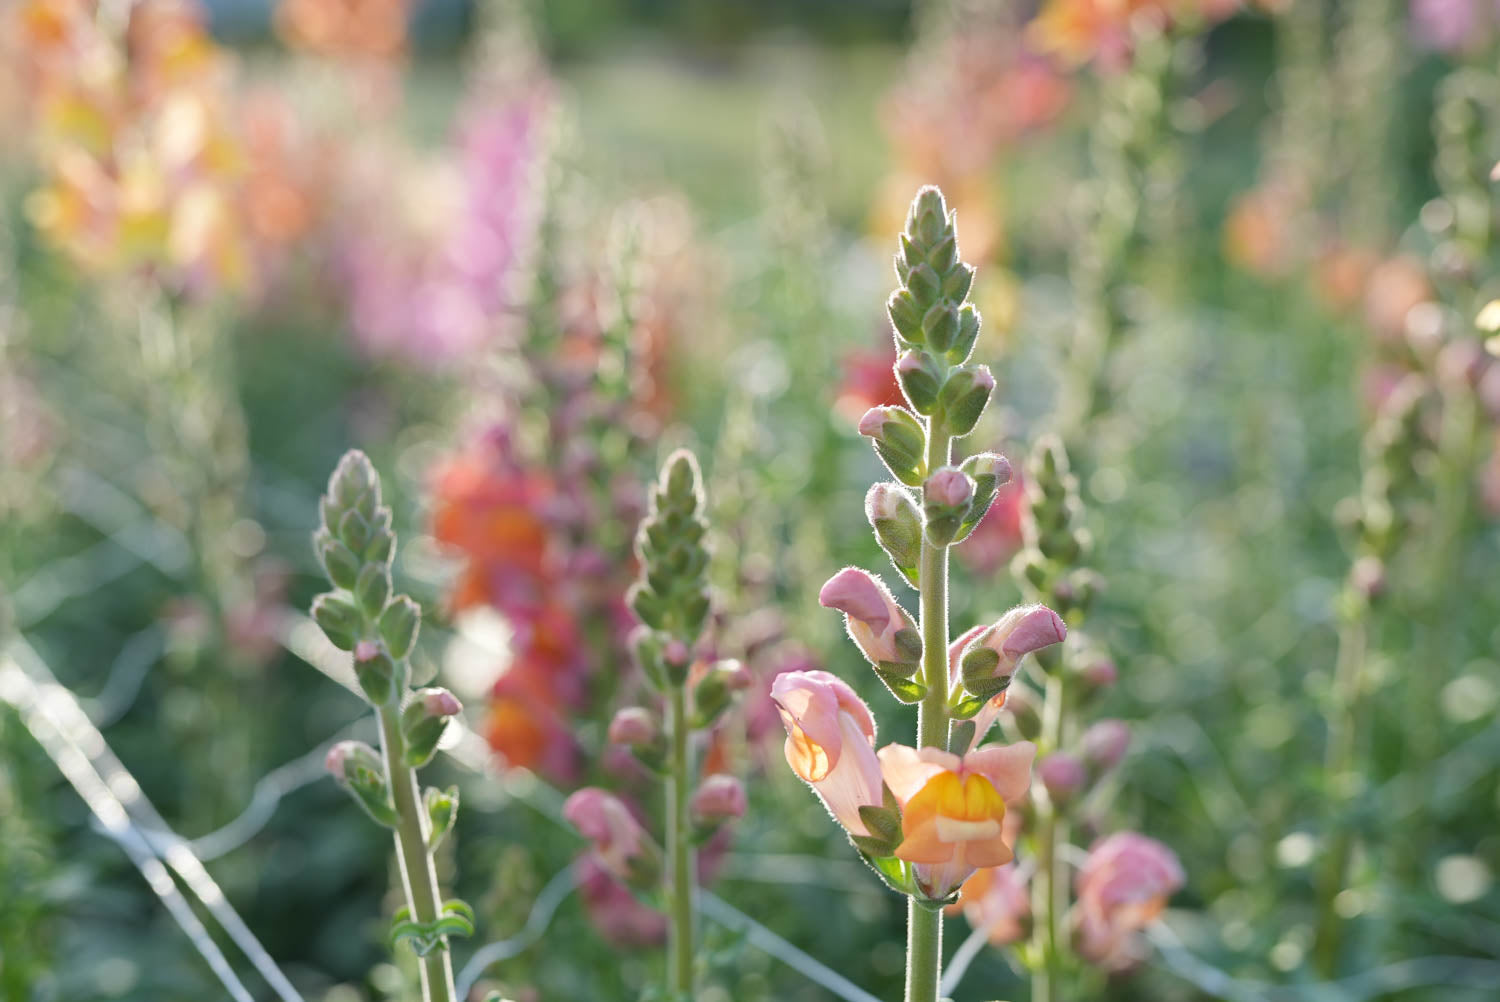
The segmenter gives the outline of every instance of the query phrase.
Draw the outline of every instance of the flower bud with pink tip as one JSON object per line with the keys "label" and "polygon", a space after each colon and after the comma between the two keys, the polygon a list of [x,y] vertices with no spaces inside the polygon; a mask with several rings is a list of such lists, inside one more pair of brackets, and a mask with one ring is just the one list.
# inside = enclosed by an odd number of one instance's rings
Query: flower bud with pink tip
{"label": "flower bud with pink tip", "polygon": [[1053,805],[1064,805],[1073,799],[1088,783],[1088,771],[1084,763],[1075,755],[1065,752],[1056,752],[1042,759],[1037,765],[1037,773]]}
{"label": "flower bud with pink tip", "polygon": [[1057,613],[1043,605],[1028,605],[1011,609],[989,628],[973,636],[966,646],[959,663],[959,671],[965,690],[978,698],[989,698],[1006,689],[1025,655],[1062,642],[1067,636],[1067,626]]}
{"label": "flower bud with pink tip", "polygon": [[1110,718],[1097,721],[1085,730],[1079,742],[1084,761],[1091,767],[1102,772],[1112,769],[1122,761],[1131,741],[1129,726],[1122,720]]}
{"label": "flower bud with pink tip", "polygon": [[1030,741],[1008,745],[989,744],[961,756],[930,747],[916,749],[895,743],[879,750],[882,777],[902,809],[902,839],[893,855],[914,865],[913,872],[918,890],[929,899],[942,900],[959,887],[976,869],[1004,865],[1014,857],[1003,823],[1009,806],[1026,795],[1036,748]]}
{"label": "flower bud with pink tip", "polygon": [[900,671],[906,678],[914,673],[921,657],[921,637],[912,618],[894,598],[882,580],[859,568],[847,567],[828,580],[819,592],[819,604],[844,612],[849,636],[872,664],[890,671]]}
{"label": "flower bud with pink tip", "polygon": [[623,708],[616,712],[608,728],[608,740],[612,743],[634,747],[649,745],[655,741],[661,732],[655,717],[647,708],[636,706]]}
{"label": "flower bud with pink tip", "polygon": [[870,833],[859,812],[861,807],[877,807],[883,804],[881,767],[874,748],[875,724],[869,709],[848,684],[825,670],[785,672],[774,680],[770,691],[788,734],[784,750],[787,761],[796,774],[813,788],[835,819],[854,836],[866,836]]}
{"label": "flower bud with pink tip", "polygon": [[610,872],[633,886],[649,886],[659,869],[659,852],[623,801],[598,787],[588,787],[571,794],[563,806],[563,816],[592,846],[595,855]]}
{"label": "flower bud with pink tip", "polygon": [[690,800],[690,812],[693,820],[701,831],[711,831],[726,822],[743,817],[747,808],[747,798],[744,784],[736,777],[725,774],[715,774],[704,778]]}

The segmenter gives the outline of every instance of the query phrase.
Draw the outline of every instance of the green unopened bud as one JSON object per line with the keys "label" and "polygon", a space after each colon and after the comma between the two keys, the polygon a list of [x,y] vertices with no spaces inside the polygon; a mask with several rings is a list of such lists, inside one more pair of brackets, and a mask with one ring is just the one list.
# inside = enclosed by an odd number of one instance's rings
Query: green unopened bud
{"label": "green unopened bud", "polygon": [[335,593],[324,593],[314,599],[311,609],[311,614],[314,620],[333,644],[341,650],[353,650],[363,630],[363,619],[358,609],[344,597]]}
{"label": "green unopened bud", "polygon": [[957,302],[963,302],[971,290],[975,275],[975,269],[969,265],[960,263],[953,268],[943,279],[941,285],[941,294],[948,299]]}
{"label": "green unopened bud", "polygon": [[966,365],[954,370],[945,383],[939,396],[938,406],[943,416],[945,428],[956,437],[962,437],[972,431],[987,405],[995,385],[994,377],[986,365]]}
{"label": "green unopened bud", "polygon": [[353,589],[360,570],[360,561],[354,552],[337,539],[326,529],[319,529],[314,538],[315,550],[328,578],[335,586],[346,589]]}
{"label": "green unopened bud", "polygon": [[942,283],[940,278],[930,265],[923,263],[910,271],[907,280],[907,286],[918,308],[925,310],[936,304],[941,294]]}
{"label": "green unopened bud", "polygon": [[401,729],[405,745],[405,762],[414,767],[421,767],[431,760],[451,718],[461,712],[462,706],[452,693],[443,688],[425,688],[415,692],[401,714]]}
{"label": "green unopened bud", "polygon": [[959,320],[958,311],[951,305],[945,302],[940,302],[925,313],[922,320],[923,333],[927,346],[934,352],[945,353],[952,347],[959,333]]}
{"label": "green unopened bud", "polygon": [[400,820],[391,802],[384,772],[384,765],[377,751],[360,741],[340,741],[331,747],[325,758],[325,768],[342,787],[349,791],[359,805],[378,823],[387,827],[396,828]]}
{"label": "green unopened bud", "polygon": [[344,512],[338,523],[337,530],[338,537],[354,552],[362,553],[373,539],[373,527],[358,511],[351,509]]}
{"label": "green unopened bud", "polygon": [[914,501],[901,486],[887,482],[880,482],[872,486],[866,497],[865,512],[879,542],[898,571],[915,587],[919,587],[919,574],[922,528],[922,519]]}
{"label": "green unopened bud", "polygon": [[[663,636],[647,622],[633,631],[629,640],[629,645],[636,663],[651,684],[658,689],[666,688],[667,680],[662,658]],[[637,616],[645,620],[635,602],[631,600],[630,605],[636,612]]]}
{"label": "green unopened bud", "polygon": [[421,618],[420,608],[408,595],[397,595],[379,616],[378,627],[379,634],[387,649],[394,658],[403,659],[410,654],[417,636]]}
{"label": "green unopened bud", "polygon": [[361,450],[349,450],[341,459],[329,479],[327,495],[341,512],[353,509],[361,495],[370,492],[378,505],[380,490],[380,478],[367,456]]}
{"label": "green unopened bud", "polygon": [[931,247],[943,238],[948,222],[948,211],[942,193],[937,187],[928,185],[919,190],[909,210],[904,231],[914,240],[927,247]]}
{"label": "green unopened bud", "polygon": [[404,664],[395,660],[378,644],[369,640],[361,640],[354,647],[354,669],[361,688],[371,705],[384,706],[395,702],[406,683]]}
{"label": "green unopened bud", "polygon": [[973,305],[965,305],[958,312],[958,331],[947,351],[947,359],[954,364],[961,364],[968,360],[977,340],[981,327],[981,319],[979,311]]}
{"label": "green unopened bud", "polygon": [[925,434],[918,418],[903,407],[874,407],[862,417],[858,427],[859,434],[871,439],[876,452],[896,479],[909,486],[919,486],[925,477]]}
{"label": "green unopened bud", "polygon": [[912,345],[921,345],[923,338],[921,323],[922,314],[910,292],[903,288],[892,294],[887,304],[887,310],[894,329],[901,342]]}
{"label": "green unopened bud", "polygon": [[700,513],[705,510],[701,476],[696,459],[687,450],[677,450],[667,459],[652,495],[651,510],[638,529],[635,547],[640,563],[640,577],[627,594],[627,602],[643,624],[686,642],[696,640],[710,611],[707,577],[709,554],[703,542],[707,528]]}
{"label": "green unopened bud", "polygon": [[731,704],[735,695],[748,689],[753,682],[753,678],[740,661],[728,658],[712,665],[693,689],[694,717],[694,726],[700,729],[710,728]]}
{"label": "green unopened bud", "polygon": [[928,539],[935,545],[945,546],[952,542],[967,517],[974,494],[975,483],[968,475],[957,469],[945,467],[934,472],[925,482],[923,494],[924,523]]}
{"label": "green unopened bud", "polygon": [[989,452],[976,454],[964,461],[960,469],[974,480],[975,492],[967,514],[953,542],[960,542],[969,536],[983,518],[991,506],[999,488],[1010,481],[1012,473],[1010,463],[1004,456]]}
{"label": "green unopened bud", "polygon": [[358,576],[354,590],[355,597],[366,616],[372,619],[379,617],[384,610],[391,586],[389,570],[383,562],[364,565]]}
{"label": "green unopened bud", "polygon": [[430,832],[428,838],[428,852],[435,850],[455,824],[460,802],[459,789],[455,784],[442,790],[430,787],[425,789],[423,795],[424,805],[430,824]]}
{"label": "green unopened bud", "polygon": [[930,416],[935,409],[942,380],[945,374],[927,353],[911,350],[903,353],[896,363],[895,372],[905,397],[917,413]]}
{"label": "green unopened bud", "polygon": [[362,554],[365,564],[384,564],[389,566],[393,555],[395,539],[394,534],[388,527],[377,527],[372,531],[371,538]]}

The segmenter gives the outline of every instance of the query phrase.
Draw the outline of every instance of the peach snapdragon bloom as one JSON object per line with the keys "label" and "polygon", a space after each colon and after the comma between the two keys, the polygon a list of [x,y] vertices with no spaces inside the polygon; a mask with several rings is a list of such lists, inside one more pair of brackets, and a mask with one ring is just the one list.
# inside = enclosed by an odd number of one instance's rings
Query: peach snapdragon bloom
{"label": "peach snapdragon bloom", "polygon": [[875,723],[868,707],[845,681],[823,670],[785,672],[774,680],[771,693],[788,734],[785,745],[785,757],[796,775],[813,788],[835,819],[854,836],[865,836],[871,834],[859,816],[859,808],[883,804],[881,765],[874,749]]}
{"label": "peach snapdragon bloom", "polygon": [[1154,921],[1164,909],[1170,895],[1183,886],[1185,876],[1176,855],[1165,844],[1134,832],[1117,832],[1092,845],[1077,879],[1077,940],[1080,953],[1091,962],[1110,972],[1125,971],[1140,961],[1142,950],[1136,933]]}
{"label": "peach snapdragon bloom", "polygon": [[930,747],[918,749],[893,743],[879,751],[882,776],[902,809],[902,840],[894,855],[912,864],[917,884],[928,897],[938,900],[949,895],[979,868],[1006,865],[1014,856],[1003,827],[1008,805],[1026,795],[1036,748],[1030,741],[1006,745],[986,745],[961,756]]}

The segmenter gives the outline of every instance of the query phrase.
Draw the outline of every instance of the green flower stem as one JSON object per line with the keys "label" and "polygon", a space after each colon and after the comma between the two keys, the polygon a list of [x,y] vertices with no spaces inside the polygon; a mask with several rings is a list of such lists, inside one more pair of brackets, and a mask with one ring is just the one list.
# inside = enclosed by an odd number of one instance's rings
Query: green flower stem
{"label": "green flower stem", "polygon": [[[927,690],[918,708],[917,745],[946,748],[948,736],[948,618],[947,613],[948,547],[933,544],[923,533],[920,560],[920,605],[923,642],[922,677]],[[906,1002],[937,1002],[942,961],[942,912],[923,906],[912,898],[908,905],[908,924]],[[927,469],[933,471],[949,464],[951,440],[936,418],[928,424]]]}
{"label": "green flower stem", "polygon": [[669,977],[673,1001],[693,996],[694,968],[693,850],[688,812],[689,807],[691,763],[689,759],[688,728],[685,683],[670,686],[671,759],[667,789],[667,837],[669,857],[670,911]]}
{"label": "green flower stem", "polygon": [[[415,770],[404,762],[405,744],[400,725],[400,711],[387,704],[378,709],[388,784],[400,822],[395,838],[403,884],[412,919],[420,923],[433,923],[440,917],[440,897],[435,869],[428,847],[428,822],[419,794]],[[456,1002],[457,998],[449,951],[444,945],[419,960],[423,1002]]]}
{"label": "green flower stem", "polygon": [[1336,909],[1336,899],[1346,884],[1355,835],[1348,816],[1350,804],[1357,791],[1357,752],[1367,710],[1365,670],[1367,638],[1366,605],[1362,604],[1341,628],[1332,698],[1329,711],[1325,776],[1332,789],[1329,794],[1330,814],[1328,844],[1316,882],[1318,915],[1312,954],[1316,972],[1326,980],[1337,974],[1344,924]]}
{"label": "green flower stem", "polygon": [[[1039,799],[1037,811],[1038,834],[1037,873],[1033,889],[1034,947],[1041,961],[1033,979],[1032,1002],[1063,1002],[1062,979],[1063,942],[1060,933],[1060,916],[1066,907],[1067,883],[1062,874],[1058,847],[1068,839],[1067,823],[1050,799],[1044,796]],[[1063,673],[1052,657],[1043,658],[1039,653],[1038,659],[1048,670],[1044,704],[1041,745],[1044,755],[1059,748],[1063,742],[1067,695]]]}

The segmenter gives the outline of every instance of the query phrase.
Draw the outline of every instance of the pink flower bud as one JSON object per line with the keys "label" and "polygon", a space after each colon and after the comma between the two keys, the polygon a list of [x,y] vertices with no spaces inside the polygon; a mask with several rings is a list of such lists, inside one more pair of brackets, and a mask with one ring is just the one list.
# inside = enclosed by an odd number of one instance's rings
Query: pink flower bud
{"label": "pink flower bud", "polygon": [[920,638],[913,620],[897,602],[880,579],[858,568],[848,567],[835,574],[820,590],[819,601],[822,606],[845,612],[847,629],[851,638],[873,664],[887,661],[906,664],[915,662],[920,656]]}
{"label": "pink flower bud", "polygon": [[353,653],[357,662],[367,662],[372,660],[378,656],[379,652],[379,647],[375,642],[368,640],[361,640],[356,644]]}
{"label": "pink flower bud", "polygon": [[663,648],[663,659],[669,666],[680,667],[689,663],[691,653],[685,643],[678,639],[672,637]]}
{"label": "pink flower bud", "polygon": [[643,707],[636,706],[623,708],[615,714],[608,728],[608,740],[612,743],[621,745],[636,746],[649,744],[657,738],[659,731],[656,720],[650,711]]}
{"label": "pink flower bud", "polygon": [[350,741],[342,741],[333,745],[326,754],[324,764],[326,771],[341,783],[345,777],[345,764],[350,752],[350,746],[356,742]]}
{"label": "pink flower bud", "polygon": [[1090,661],[1083,667],[1081,674],[1086,683],[1095,688],[1107,688],[1113,686],[1118,680],[1118,669],[1116,664],[1113,660],[1106,657],[1100,657]]}
{"label": "pink flower bud", "polygon": [[896,364],[897,373],[903,375],[921,371],[926,367],[924,359],[915,351],[903,352]]}
{"label": "pink flower bud", "polygon": [[[1067,637],[1066,624],[1056,612],[1042,605],[1014,607],[987,629],[964,635],[973,637],[966,643],[959,661],[960,671],[971,692],[983,691],[982,679],[998,680],[1012,677],[1025,655],[1061,642]],[[983,656],[984,649],[992,651],[993,655]]]}
{"label": "pink flower bud", "polygon": [[446,689],[433,688],[424,690],[422,697],[425,710],[430,715],[436,717],[450,717],[459,714],[462,709],[462,705],[456,697]]}
{"label": "pink flower bud", "polygon": [[720,674],[726,689],[732,692],[745,692],[754,685],[754,677],[741,661],[734,659],[725,659],[718,662],[714,670]]}
{"label": "pink flower bud", "polygon": [[995,387],[996,383],[990,368],[986,365],[979,365],[974,374],[973,382],[975,386],[981,388],[987,393],[991,392]]}
{"label": "pink flower bud", "polygon": [[966,462],[965,466],[975,479],[986,476],[995,476],[997,485],[1002,485],[1010,482],[1012,475],[1012,468],[1008,459],[1002,455],[989,452],[984,452],[976,455]]}
{"label": "pink flower bud", "polygon": [[860,419],[857,430],[861,436],[870,437],[875,437],[880,434],[888,418],[887,408],[875,407],[868,410]]}
{"label": "pink flower bud", "polygon": [[924,498],[928,503],[953,508],[958,508],[968,504],[974,493],[974,482],[966,473],[948,466],[933,473],[926,481],[924,487]]}
{"label": "pink flower bud", "polygon": [[1066,752],[1057,752],[1041,760],[1037,765],[1037,774],[1046,789],[1051,800],[1056,804],[1065,804],[1085,786],[1088,778],[1086,767],[1077,757]]}
{"label": "pink flower bud", "polygon": [[866,515],[873,524],[876,520],[888,520],[900,517],[911,503],[901,488],[889,482],[879,482],[872,487],[866,496]]}
{"label": "pink flower bud", "polygon": [[331,776],[341,784],[347,782],[354,767],[358,766],[378,774],[382,768],[382,763],[378,753],[367,744],[354,740],[346,740],[335,743],[325,755],[325,768]]}
{"label": "pink flower bud", "polygon": [[1104,719],[1093,724],[1085,731],[1080,740],[1080,745],[1084,759],[1095,768],[1102,770],[1112,769],[1123,759],[1130,742],[1130,729],[1124,721],[1116,719]]}
{"label": "pink flower bud", "polygon": [[724,774],[714,774],[705,778],[691,799],[690,811],[695,822],[705,827],[742,817],[747,809],[746,791],[742,782],[736,777]]}

